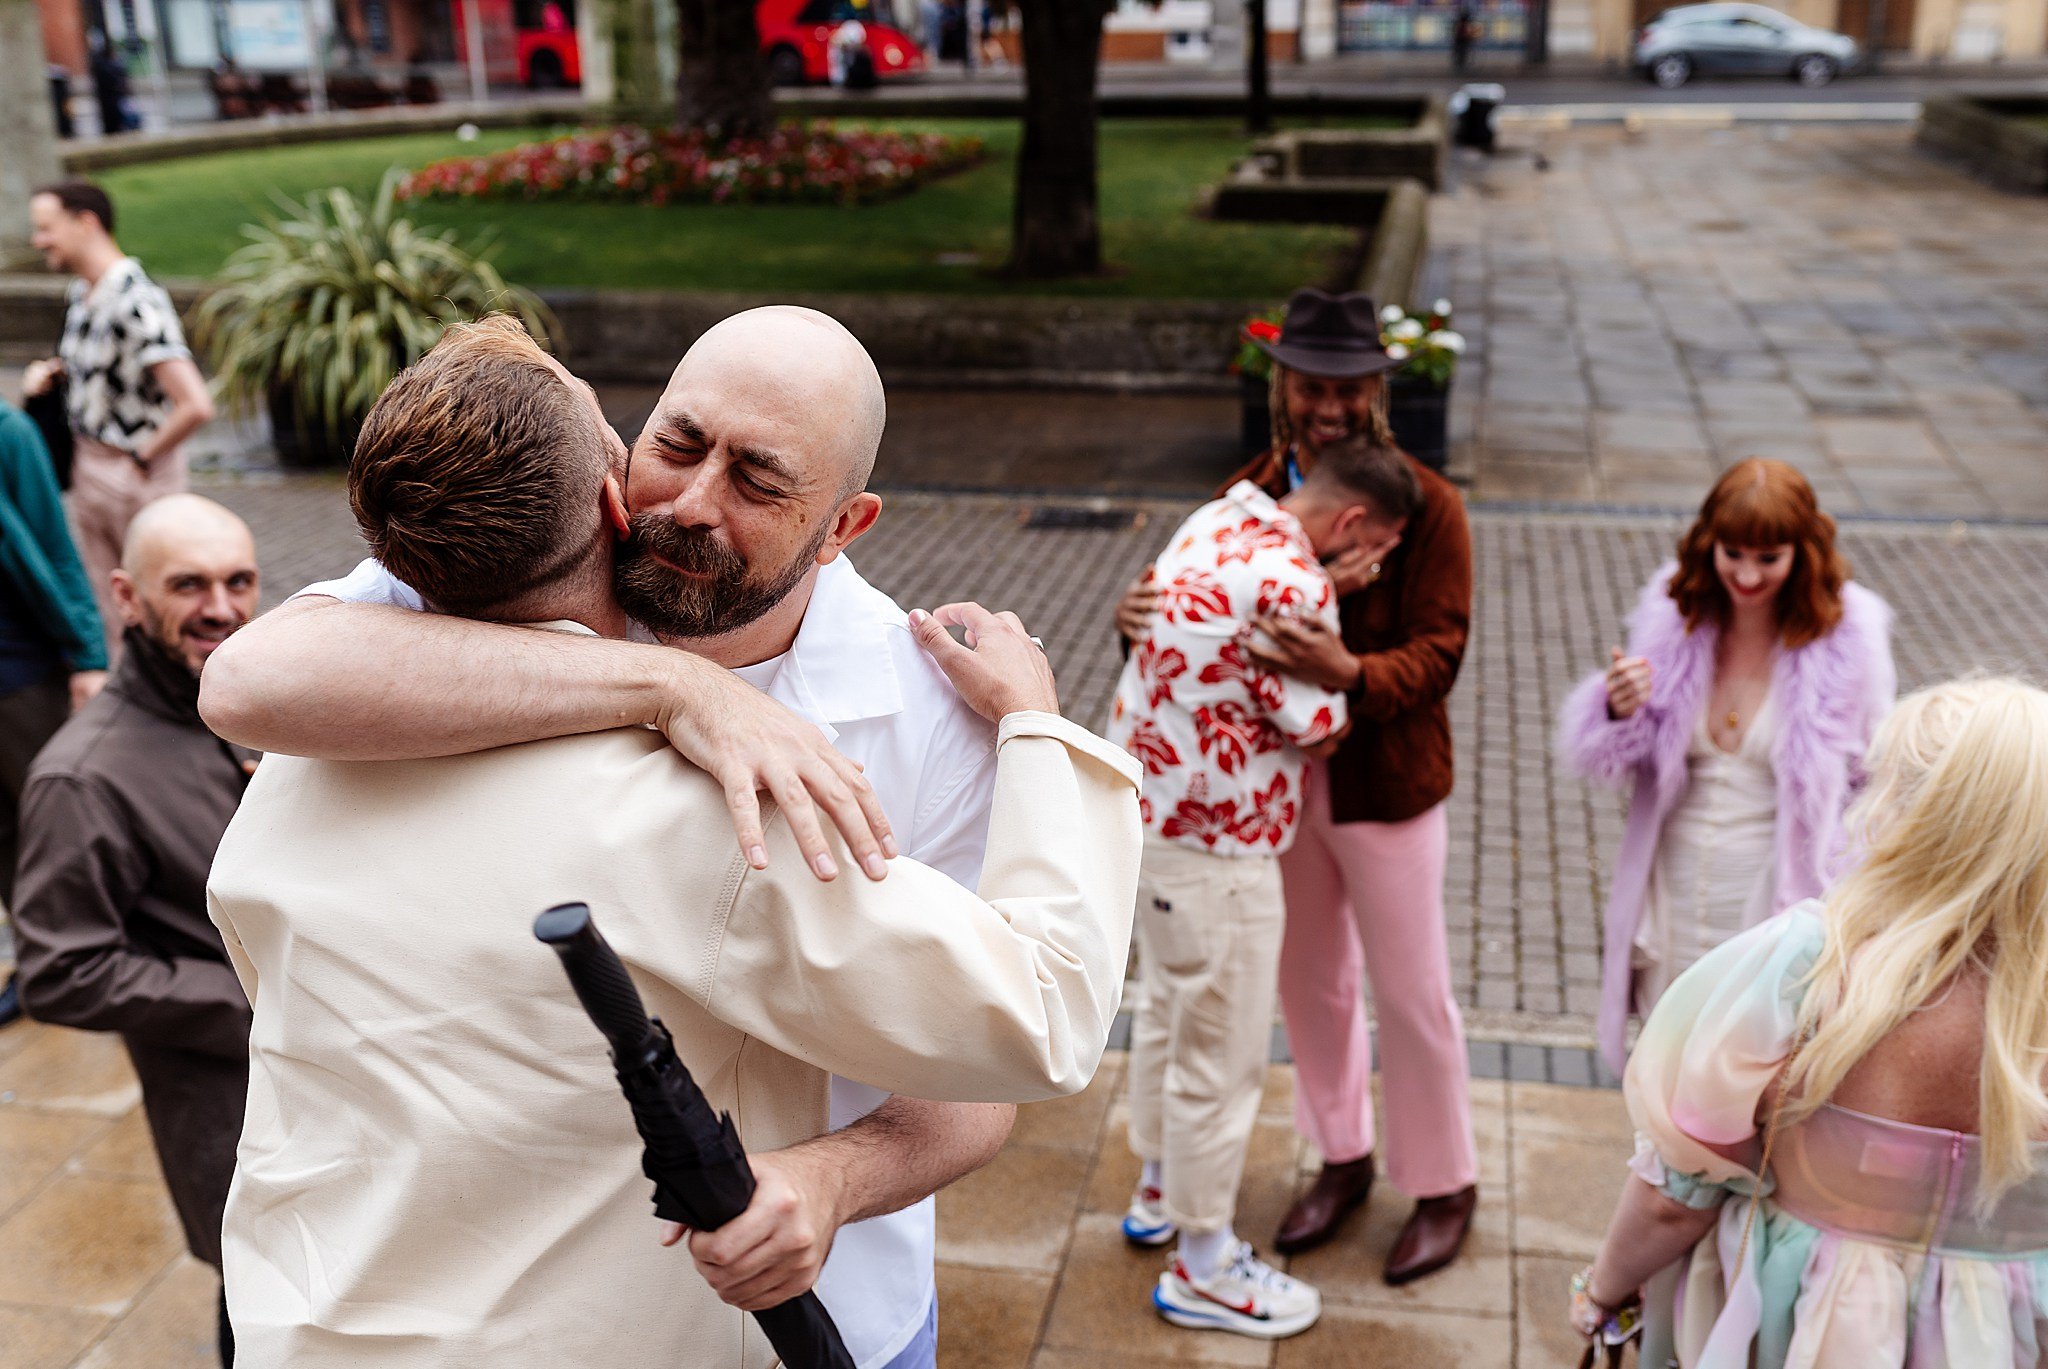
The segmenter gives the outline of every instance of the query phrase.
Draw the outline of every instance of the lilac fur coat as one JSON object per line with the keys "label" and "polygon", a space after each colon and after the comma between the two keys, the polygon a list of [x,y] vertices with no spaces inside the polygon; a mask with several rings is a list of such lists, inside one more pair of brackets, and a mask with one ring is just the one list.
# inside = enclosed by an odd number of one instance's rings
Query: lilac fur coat
{"label": "lilac fur coat", "polygon": [[[1624,1063],[1627,1020],[1632,1008],[1632,947],[1644,911],[1656,849],[1666,818],[1684,796],[1689,778],[1687,751],[1712,683],[1719,630],[1709,625],[1689,633],[1667,588],[1675,562],[1653,575],[1629,621],[1629,651],[1652,665],[1651,699],[1630,719],[1614,722],[1607,714],[1604,672],[1596,672],[1576,686],[1563,708],[1558,737],[1558,758],[1579,777],[1617,787],[1632,784],[1624,834],[1613,865],[1606,917],[1598,1035],[1603,1056],[1618,1074]],[[1777,792],[1775,912],[1820,894],[1830,882],[1840,853],[1842,818],[1861,777],[1860,764],[1875,729],[1893,703],[1897,682],[1889,644],[1890,610],[1879,596],[1851,582],[1843,588],[1844,617],[1829,634],[1803,647],[1780,652],[1772,675],[1780,722],[1772,753]]]}

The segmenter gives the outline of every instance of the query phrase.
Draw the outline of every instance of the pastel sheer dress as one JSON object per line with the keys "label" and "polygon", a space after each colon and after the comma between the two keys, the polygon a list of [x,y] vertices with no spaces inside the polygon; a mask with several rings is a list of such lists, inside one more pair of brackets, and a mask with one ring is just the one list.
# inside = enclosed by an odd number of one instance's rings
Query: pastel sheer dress
{"label": "pastel sheer dress", "polygon": [[1687,1369],[2035,1369],[2048,1342],[2048,1146],[2037,1146],[2034,1176],[2005,1195],[1987,1216],[1975,1211],[1980,1147],[1975,1136],[1872,1117],[1831,1105],[1777,1136],[1746,1258],[1731,1282],[1757,1182],[1762,1140],[1755,1118],[1761,1096],[1791,1052],[1804,981],[1826,938],[1820,903],[1802,903],[1711,951],[1672,984],[1648,1020],[1626,1070],[1626,1099],[1638,1133],[1633,1173],[1694,1209],[1720,1206],[1718,1223],[1685,1259],[1673,1305],[1647,1307],[1643,1365],[1660,1367],[1672,1356]]}

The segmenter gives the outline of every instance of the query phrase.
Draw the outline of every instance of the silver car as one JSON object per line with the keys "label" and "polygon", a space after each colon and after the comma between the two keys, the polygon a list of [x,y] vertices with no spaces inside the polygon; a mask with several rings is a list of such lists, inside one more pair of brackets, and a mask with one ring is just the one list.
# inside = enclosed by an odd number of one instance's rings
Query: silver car
{"label": "silver car", "polygon": [[1730,74],[1788,77],[1807,87],[1819,87],[1859,65],[1863,56],[1856,41],[1844,35],[1802,24],[1782,13],[1753,3],[1709,3],[1681,6],[1664,11],[1634,35],[1633,68],[1662,89],[1682,86],[1695,75]]}

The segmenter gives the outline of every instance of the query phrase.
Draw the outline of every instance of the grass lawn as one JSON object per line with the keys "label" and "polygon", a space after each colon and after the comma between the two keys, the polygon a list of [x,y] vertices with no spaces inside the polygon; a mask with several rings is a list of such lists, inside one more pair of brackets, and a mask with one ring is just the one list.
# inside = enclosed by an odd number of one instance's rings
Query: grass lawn
{"label": "grass lawn", "polygon": [[[1247,146],[1240,128],[1227,120],[1105,120],[1101,126],[1101,205],[1104,245],[1113,273],[1099,280],[1019,287],[993,276],[1007,254],[1018,124],[1010,120],[933,120],[891,125],[980,136],[992,154],[984,164],[887,203],[852,209],[813,205],[637,206],[633,205],[421,202],[411,208],[417,220],[496,240],[495,259],[509,280],[531,286],[809,291],[1012,293],[1191,298],[1282,298],[1297,285],[1321,280],[1355,235],[1337,227],[1208,223],[1190,212],[1200,189],[1219,180]],[[449,135],[413,135],[229,153],[109,170],[100,176],[120,207],[121,242],[161,278],[210,276],[241,241],[240,226],[274,211],[272,193],[298,194],[335,184],[370,193],[387,166],[414,167],[441,157],[512,146],[539,136],[534,130],[490,130],[468,145]]]}

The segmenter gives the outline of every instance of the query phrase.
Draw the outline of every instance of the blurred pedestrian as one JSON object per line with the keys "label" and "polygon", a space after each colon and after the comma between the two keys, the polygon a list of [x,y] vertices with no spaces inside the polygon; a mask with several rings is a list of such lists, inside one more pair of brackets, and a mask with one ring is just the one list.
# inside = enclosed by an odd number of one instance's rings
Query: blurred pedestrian
{"label": "blurred pedestrian", "polygon": [[1463,73],[1468,67],[1472,50],[1479,36],[1479,24],[1471,0],[1461,0],[1453,17],[1451,37],[1451,51],[1453,72]]}
{"label": "blurred pedestrian", "polygon": [[[1007,17],[1008,8],[1006,3],[999,4],[996,0],[969,0],[967,13],[970,18],[970,39],[978,33],[979,43],[978,61],[986,68],[995,69],[1007,66],[1008,56],[996,34],[997,19]],[[978,11],[978,25],[971,22]]]}
{"label": "blurred pedestrian", "polygon": [[1802,474],[1783,462],[1750,458],[1728,469],[1679,543],[1678,559],[1653,574],[1631,618],[1628,649],[1612,648],[1607,668],[1582,680],[1563,706],[1558,749],[1565,766],[1583,777],[1631,789],[1627,825],[1614,860],[1607,906],[1599,1041],[1610,1067],[1621,1071],[1628,1017],[1648,1011],[1676,977],[1717,944],[1825,888],[1840,846],[1841,820],[1858,782],[1861,756],[1896,692],[1887,605],[1851,579],[1835,543],[1835,527]]}
{"label": "blurred pedestrian", "polygon": [[[21,804],[21,849],[15,911],[23,1001],[38,1020],[70,1027],[120,1033],[136,1071],[155,1149],[193,1256],[219,1269],[223,1215],[247,1092],[249,1008],[206,907],[205,885],[217,846],[242,796],[254,755],[237,751],[208,731],[198,713],[199,674],[207,656],[257,608],[258,571],[250,532],[237,516],[198,495],[178,495],[153,503],[134,519],[114,582],[128,648],[105,689],[59,730],[32,766]],[[219,1322],[223,1365],[233,1362],[224,1301]]]}
{"label": "blurred pedestrian", "polygon": [[118,656],[120,614],[111,596],[110,577],[120,560],[128,522],[144,504],[186,487],[186,461],[182,443],[215,414],[212,398],[185,341],[179,318],[168,296],[115,241],[113,204],[102,188],[82,180],[67,180],[36,188],[29,201],[33,243],[51,269],[73,275],[59,356],[31,364],[24,373],[24,392],[34,396],[62,383],[75,440],[70,504],[81,552],[107,630],[110,655]]}
{"label": "blurred pedestrian", "polygon": [[[32,421],[0,400],[0,908],[13,908],[19,802],[31,761],[68,716],[89,701],[104,683],[107,658],[100,620],[86,576],[68,530],[50,458]],[[0,1026],[19,1017],[18,976],[11,974],[0,992]]]}
{"label": "blurred pedestrian", "polygon": [[54,131],[59,139],[68,139],[74,136],[75,130],[70,108],[70,71],[60,63],[52,62],[47,65],[47,78],[53,110]]}
{"label": "blurred pedestrian", "polygon": [[103,31],[94,29],[89,38],[88,68],[103,135],[112,135],[135,130],[140,124],[134,104],[128,73]]}
{"label": "blurred pedestrian", "polygon": [[1121,673],[1109,735],[1145,763],[1142,806],[1147,832],[1136,919],[1140,981],[1129,1056],[1130,1142],[1143,1167],[1122,1231],[1139,1246],[1179,1245],[1153,1296],[1154,1306],[1172,1323],[1272,1339],[1297,1334],[1318,1320],[1321,1303],[1315,1288],[1270,1268],[1234,1230],[1236,1198],[1266,1075],[1285,910],[1278,859],[1295,841],[1309,757],[1332,753],[1349,724],[1345,697],[1331,686],[1263,671],[1250,657],[1258,617],[1273,613],[1337,630],[1336,593],[1318,561],[1378,536],[1381,509],[1403,518],[1418,492],[1404,464],[1377,460],[1368,438],[1327,450],[1301,488],[1278,498],[1246,480],[1186,519],[1160,559],[1161,603]]}
{"label": "blurred pedestrian", "polygon": [[[1468,1060],[1460,1012],[1453,992],[1443,906],[1454,755],[1446,702],[1462,662],[1470,614],[1471,544],[1462,498],[1449,482],[1396,449],[1386,417],[1385,375],[1398,364],[1381,345],[1379,317],[1369,297],[1304,289],[1293,295],[1279,339],[1258,344],[1273,358],[1273,446],[1239,474],[1278,498],[1299,487],[1326,450],[1364,434],[1384,456],[1412,469],[1421,494],[1404,525],[1383,509],[1376,538],[1343,550],[1327,567],[1339,597],[1339,631],[1315,621],[1262,617],[1252,655],[1263,667],[1345,693],[1354,726],[1333,756],[1310,766],[1299,836],[1281,862],[1287,909],[1279,992],[1297,1068],[1296,1117],[1325,1159],[1316,1181],[1286,1214],[1274,1243],[1284,1254],[1308,1250],[1333,1238],[1346,1216],[1367,1201],[1376,1171],[1371,1039],[1362,987],[1370,977],[1386,1096],[1390,1176],[1417,1204],[1396,1238],[1383,1273],[1388,1283],[1403,1284],[1444,1267],[1462,1248],[1477,1202],[1477,1158],[1470,1113]],[[1158,599],[1157,579],[1149,568],[1118,606],[1119,627],[1129,638],[1142,638]]]}
{"label": "blurred pedestrian", "polygon": [[1801,903],[1711,951],[1674,983],[1650,1015],[1624,1083],[1639,1139],[1622,1195],[1594,1264],[1574,1280],[1571,1321],[1588,1336],[1627,1312],[1654,1271],[1673,1265],[1678,1297],[1644,1298],[1641,1364],[1731,1369],[1837,1366],[1873,1369],[2040,1365],[2048,1297],[2048,849],[2048,694],[2007,679],[1948,683],[1907,697],[1879,730],[1869,761],[1872,780],[1851,821],[1863,853],[1856,868],[1820,900]]}

